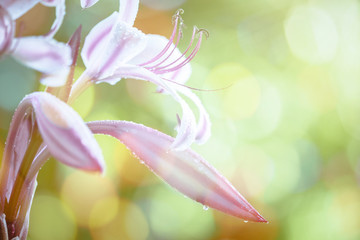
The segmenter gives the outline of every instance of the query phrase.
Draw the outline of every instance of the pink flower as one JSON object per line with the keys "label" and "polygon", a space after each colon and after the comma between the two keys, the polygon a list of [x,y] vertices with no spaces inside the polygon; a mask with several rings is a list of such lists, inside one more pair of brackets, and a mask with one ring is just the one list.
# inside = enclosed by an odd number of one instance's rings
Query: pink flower
{"label": "pink flower", "polygon": [[[59,86],[63,85],[66,79],[71,61],[71,53],[70,48],[66,44],[55,41],[53,37],[56,33],[61,25],[65,14],[65,0],[52,0],[54,1],[45,0],[41,1],[37,0],[5,0],[0,3],[0,55],[10,55],[23,64],[38,71],[43,73],[44,75],[41,81],[43,84],[51,86]],[[49,32],[43,36],[14,37],[15,27],[15,20],[32,8],[33,6],[40,2],[47,6],[56,7],[56,18]]]}
{"label": "pink flower", "polygon": [[[193,34],[187,49],[182,53],[176,48],[182,35],[182,20],[180,15],[181,11],[178,11],[174,18],[175,27],[169,40],[159,35],[145,34],[133,26],[138,9],[139,0],[120,0],[120,11],[114,13],[96,25],[87,36],[81,54],[86,69],[84,73],[75,84],[73,89],[71,98],[75,98],[80,93],[90,84],[104,82],[114,84],[123,78],[130,78],[149,81],[159,86],[159,92],[164,92],[169,94],[181,105],[183,114],[181,120],[179,121],[178,134],[171,148],[179,150],[183,150],[189,147],[192,142],[203,143],[210,137],[210,121],[208,115],[197,96],[183,85],[191,75],[191,68],[188,63],[192,60],[198,51],[205,31],[194,28]],[[194,114],[188,105],[178,93],[186,96],[195,103],[199,111],[199,119],[197,123]],[[195,43],[195,36],[199,37]],[[193,47],[192,51],[189,50]]]}
{"label": "pink flower", "polygon": [[44,163],[51,155],[61,162],[72,167],[88,171],[104,172],[104,163],[101,151],[91,132],[77,113],[68,105],[52,95],[44,92],[35,92],[25,97],[19,105],[13,117],[6,143],[0,174],[0,216],[5,213],[8,231],[10,238],[18,236],[22,239],[26,239],[29,212],[31,203],[36,186],[36,176],[41,167]]}

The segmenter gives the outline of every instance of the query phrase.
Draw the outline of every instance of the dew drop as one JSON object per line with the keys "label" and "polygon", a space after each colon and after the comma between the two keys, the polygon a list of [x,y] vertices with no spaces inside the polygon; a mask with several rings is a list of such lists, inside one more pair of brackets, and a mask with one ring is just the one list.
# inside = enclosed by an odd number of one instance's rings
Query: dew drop
{"label": "dew drop", "polygon": [[244,223],[248,223],[248,221],[246,220],[244,220]]}
{"label": "dew drop", "polygon": [[207,211],[209,208],[208,206],[204,205],[203,206],[203,210]]}

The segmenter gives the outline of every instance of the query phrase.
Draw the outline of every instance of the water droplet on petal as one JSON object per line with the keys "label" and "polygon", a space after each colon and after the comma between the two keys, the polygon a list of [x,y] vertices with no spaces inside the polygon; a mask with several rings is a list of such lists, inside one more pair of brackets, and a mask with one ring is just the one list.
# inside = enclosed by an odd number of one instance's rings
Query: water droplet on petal
{"label": "water droplet on petal", "polygon": [[248,223],[248,221],[246,220],[244,220],[244,223]]}
{"label": "water droplet on petal", "polygon": [[209,208],[208,206],[204,205],[203,206],[203,210],[207,211]]}

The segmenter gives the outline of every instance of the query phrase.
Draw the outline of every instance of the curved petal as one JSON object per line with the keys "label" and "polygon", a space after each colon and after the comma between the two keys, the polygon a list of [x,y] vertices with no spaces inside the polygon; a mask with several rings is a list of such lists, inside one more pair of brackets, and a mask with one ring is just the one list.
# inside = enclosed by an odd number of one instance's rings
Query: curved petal
{"label": "curved petal", "polygon": [[0,56],[4,54],[6,54],[10,47],[14,36],[15,26],[14,22],[11,17],[7,10],[0,5]]}
{"label": "curved petal", "polygon": [[65,4],[65,0],[43,0],[42,3],[43,5],[48,6],[56,7],[56,17],[50,30],[46,35],[46,36],[51,38],[56,34],[62,23],[65,15],[65,8],[66,10]]}
{"label": "curved petal", "polygon": [[101,151],[96,141],[87,127],[79,115],[68,105],[50,94],[43,92],[37,92],[27,96],[32,103],[40,133],[51,154],[58,160],[67,165],[85,170],[102,172],[104,169],[104,163]]}
{"label": "curved petal", "polygon": [[155,173],[171,186],[192,199],[202,204],[243,219],[252,221],[263,222],[267,222],[224,177],[214,168],[199,155],[190,149],[183,151],[172,151],[171,149],[174,139],[160,132],[142,125],[130,122],[122,121],[98,121],[88,123],[89,128],[96,134],[106,134],[115,137],[124,144],[142,161]]}
{"label": "curved petal", "polygon": [[49,7],[55,7],[63,2],[63,0],[40,0],[42,5]]}
{"label": "curved petal", "polygon": [[68,77],[70,69],[69,67],[64,67],[64,68],[57,71],[49,74],[45,74],[41,77],[40,82],[44,85],[54,87],[59,87],[64,85]]}
{"label": "curved petal", "polygon": [[198,97],[188,89],[184,87],[180,86],[181,87],[177,87],[177,90],[192,100],[197,107],[199,111],[199,119],[198,121],[196,135],[195,140],[198,144],[202,144],[206,142],[209,138],[211,135],[211,122],[208,114]]}
{"label": "curved petal", "polygon": [[162,78],[144,68],[130,65],[121,65],[115,72],[112,76],[107,79],[101,79],[96,82],[107,82],[111,84],[114,84],[122,78],[131,78],[141,80],[149,81],[153,83],[166,90],[180,105],[182,109],[183,113],[180,123],[180,127],[177,129],[178,133],[174,142],[173,143],[172,148],[178,150],[184,150],[188,148],[194,141],[196,136],[196,122],[195,117],[193,113],[187,103],[177,94],[175,90],[168,85]]}
{"label": "curved petal", "polygon": [[138,10],[139,4],[139,0],[120,0],[120,5],[119,10],[120,16],[119,14],[119,19],[127,23],[132,26],[134,23]]}
{"label": "curved petal", "polygon": [[94,78],[105,78],[112,75],[119,65],[128,61],[144,49],[146,44],[146,40],[145,35],[139,30],[118,19],[119,14],[116,12],[96,25],[89,33],[85,40],[84,47],[81,54],[85,65],[89,74]]}
{"label": "curved petal", "polygon": [[7,9],[7,10],[10,14],[14,20],[20,17],[32,8],[38,3],[41,1],[39,0],[2,0],[0,3],[0,5]]}
{"label": "curved petal", "polygon": [[112,75],[121,63],[125,63],[135,56],[145,48],[147,39],[145,38],[145,34],[136,28],[130,26],[124,22],[120,21],[116,23],[110,36],[109,42],[105,49],[104,53],[103,58],[98,71],[100,74],[99,78]]}
{"label": "curved petal", "polygon": [[70,66],[71,62],[71,50],[69,46],[63,43],[57,42],[55,40],[40,36],[36,37],[32,36],[33,37],[24,37],[15,39],[13,46],[14,49],[12,53],[13,57],[25,65],[38,71],[48,74],[54,73]]}
{"label": "curved petal", "polygon": [[93,27],[85,39],[81,54],[82,59],[86,67],[88,68],[96,62],[97,62],[102,55],[105,48],[108,44],[110,38],[110,34],[117,21],[118,17],[118,12],[114,12],[113,14],[101,21]]}

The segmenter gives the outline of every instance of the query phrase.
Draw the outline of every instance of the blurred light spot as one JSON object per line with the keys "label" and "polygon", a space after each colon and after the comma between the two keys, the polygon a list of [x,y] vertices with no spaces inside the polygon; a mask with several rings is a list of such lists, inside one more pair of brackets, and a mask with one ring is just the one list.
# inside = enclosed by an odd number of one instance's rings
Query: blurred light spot
{"label": "blurred light spot", "polygon": [[[243,96],[238,96],[236,91],[240,90],[242,94],[245,91],[241,90],[243,86],[258,95],[259,93],[256,85],[257,85],[251,73],[240,64],[234,62],[224,63],[217,66],[211,70],[206,81],[205,89],[222,89],[218,91],[202,93],[203,98],[209,112],[216,116],[223,116],[224,110],[227,113],[240,117],[244,117],[250,114],[256,106],[257,99],[256,96],[250,96],[250,107],[246,107],[246,110],[239,108],[244,106],[249,95]],[[241,106],[239,106],[237,101],[241,101]],[[226,111],[222,108],[226,106]]]}
{"label": "blurred light spot", "polygon": [[243,146],[237,149],[236,159],[238,159],[236,169],[233,176],[232,181],[235,185],[235,186],[239,186],[238,189],[244,189],[243,194],[246,190],[246,196],[257,197],[263,195],[264,191],[269,183],[273,174],[274,164],[271,158],[263,151],[259,148],[255,146],[247,145],[249,146]]}
{"label": "blurred light spot", "polygon": [[284,24],[286,36],[291,50],[295,56],[312,64],[319,64],[328,62],[332,60],[336,54],[338,42],[338,35],[335,24],[330,16],[324,11],[322,9],[308,6],[298,6],[292,11],[290,16],[286,20]]}
{"label": "blurred light spot", "polygon": [[317,112],[320,113],[335,109],[336,105],[336,101],[334,89],[333,89],[331,76],[327,70],[313,67],[311,67],[304,70],[299,76],[299,81],[300,79],[299,85],[306,95],[306,96],[314,107],[316,107]]}
{"label": "blurred light spot", "polygon": [[348,181],[344,181],[334,188],[330,189],[322,189],[318,187],[307,193],[306,195],[298,196],[296,200],[290,203],[291,208],[287,208],[287,219],[285,228],[287,229],[286,239],[292,240],[313,239],[343,239],[345,240],[356,239],[360,236],[359,227],[359,220],[358,213],[360,209],[360,196],[356,187],[351,187]]}
{"label": "blurred light spot", "polygon": [[102,151],[106,165],[106,176],[114,181],[118,180],[120,176],[119,175],[116,166],[118,166],[118,158],[116,158],[116,152],[118,148],[123,148],[124,145],[114,138],[106,135],[94,135],[96,140],[98,143]]}
{"label": "blurred light spot", "polygon": [[119,202],[117,197],[108,197],[110,198],[105,198],[100,200],[96,202],[90,214],[89,224],[90,228],[95,228],[103,226],[107,224],[112,221],[115,217],[119,208]]}
{"label": "blurred light spot", "polygon": [[259,105],[254,115],[249,118],[241,120],[241,124],[238,125],[238,133],[243,137],[249,139],[257,139],[262,138],[270,134],[278,127],[282,114],[282,102],[280,98],[279,93],[276,87],[269,82],[265,80],[258,78],[261,91],[261,97]]}
{"label": "blurred light spot", "polygon": [[58,199],[50,195],[36,194],[32,205],[31,212],[29,234],[30,239],[43,240],[72,240],[76,239],[76,232],[77,230],[74,217],[70,214],[70,210]]}
{"label": "blurred light spot", "polygon": [[355,186],[351,184],[347,181],[339,181],[340,183],[336,192],[336,193],[332,208],[330,211],[334,214],[333,218],[337,219],[338,224],[337,227],[337,235],[342,239],[356,239],[360,237],[360,229],[359,231],[360,219],[358,215],[360,208],[360,194],[356,185]]}
{"label": "blurred light spot", "polygon": [[10,57],[6,57],[5,59],[1,59],[0,70],[0,107],[8,110],[13,111],[24,96],[34,90],[37,83],[36,75],[34,71],[21,65]]}
{"label": "blurred light spot", "polygon": [[266,200],[273,202],[279,201],[279,199],[283,198],[297,191],[297,188],[300,177],[300,162],[299,155],[296,149],[292,145],[287,142],[280,141],[275,139],[273,139],[263,147],[265,151],[272,159],[273,167],[266,170],[271,174],[271,179],[269,184],[266,189]]}
{"label": "blurred light spot", "polygon": [[[360,21],[359,2],[355,0],[345,0],[347,1],[322,2],[323,6],[329,8],[330,5],[331,12],[335,19],[336,19],[337,27],[339,30],[339,49],[338,53],[336,57],[338,61],[335,66],[337,68],[342,70],[341,72],[340,81],[345,83],[348,81],[342,81],[344,79],[348,79],[348,77],[343,75],[358,75],[359,71],[359,64],[358,60],[360,56]],[[356,83],[358,80],[356,77]]]}
{"label": "blurred light spot", "polygon": [[214,224],[212,215],[210,209],[207,211],[204,210],[202,205],[182,196],[168,188],[160,187],[154,191],[150,199],[151,206],[149,215],[151,228],[155,235],[155,239],[174,239],[174,236],[182,236],[183,239],[208,239],[212,236],[214,229]]}
{"label": "blurred light spot", "polygon": [[113,210],[115,217],[108,223],[99,227],[91,227],[91,234],[95,240],[111,240],[115,239],[138,240],[144,240],[148,238],[149,232],[148,224],[144,215],[141,209],[135,204],[127,200],[123,199],[118,199],[117,204],[118,208]]}
{"label": "blurred light spot", "polygon": [[[206,83],[211,85],[212,87],[216,89],[218,88],[222,88],[230,86],[244,79],[246,79],[252,76],[251,72],[245,68],[245,67],[238,63],[232,62],[228,62],[230,63],[223,63],[219,65],[212,69],[210,73],[206,82]],[[226,94],[226,89],[218,92]]]}
{"label": "blurred light spot", "polygon": [[141,3],[147,6],[147,7],[159,10],[169,10],[178,8],[181,5],[186,1],[184,0],[142,0]]}
{"label": "blurred light spot", "polygon": [[88,226],[91,212],[92,210],[100,200],[111,197],[115,197],[116,195],[115,187],[111,181],[105,177],[98,175],[76,171],[66,178],[63,184],[62,189],[61,195],[63,200],[70,208],[76,217],[77,222],[82,226]]}
{"label": "blurred light spot", "polygon": [[255,112],[259,104],[260,98],[260,88],[258,82],[253,78],[246,78],[230,87],[230,88],[224,98],[223,104],[223,108],[225,112],[229,116],[234,119],[242,119],[251,117]]}
{"label": "blurred light spot", "polygon": [[344,239],[339,236],[336,238],[336,234],[339,227],[339,220],[333,216],[333,212],[331,211],[332,201],[333,201],[331,192],[328,192],[318,188],[305,195],[299,197],[295,200],[288,203],[292,206],[287,209],[287,217],[285,229],[287,233],[285,238],[291,240],[316,239]]}
{"label": "blurred light spot", "polygon": [[140,163],[139,159],[132,155],[130,151],[124,145],[120,144],[122,145],[115,148],[114,156],[115,168],[122,182],[133,185],[145,185],[154,183],[160,180],[144,165]]}
{"label": "blurred light spot", "polygon": [[360,113],[359,102],[360,98],[358,94],[358,96],[354,96],[349,94],[350,95],[344,96],[339,100],[338,109],[337,107],[340,120],[342,124],[342,125],[348,134],[356,138],[356,139],[360,139]]}
{"label": "blurred light spot", "polygon": [[353,169],[357,169],[358,166],[360,162],[360,143],[359,139],[351,139],[348,143],[346,148],[347,158],[351,165]]}
{"label": "blurred light spot", "polygon": [[307,140],[303,140],[296,142],[295,147],[299,155],[300,160],[301,158],[299,172],[300,170],[300,177],[297,186],[297,191],[304,191],[309,188],[313,186],[318,180],[320,174],[321,166],[321,159],[318,150],[317,146],[311,142]]}

